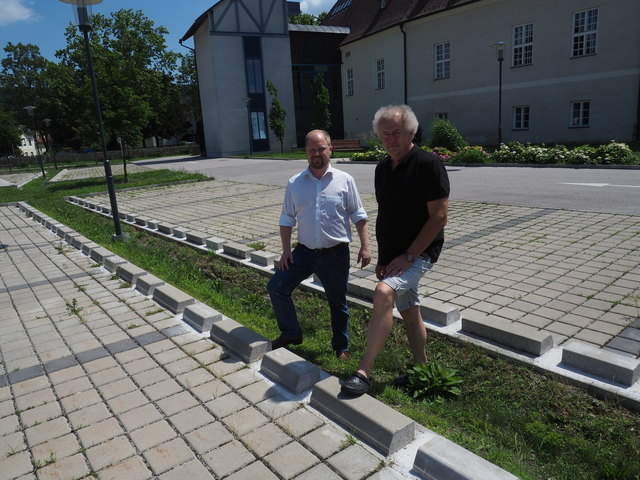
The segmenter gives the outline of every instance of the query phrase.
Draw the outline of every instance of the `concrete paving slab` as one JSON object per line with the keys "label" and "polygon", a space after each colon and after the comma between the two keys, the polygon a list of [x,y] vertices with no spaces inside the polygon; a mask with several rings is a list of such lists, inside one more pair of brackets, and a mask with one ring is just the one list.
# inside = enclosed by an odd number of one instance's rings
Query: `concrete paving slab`
{"label": "concrete paving slab", "polygon": [[320,380],[321,371],[318,367],[285,348],[279,348],[265,354],[262,359],[261,364],[261,372],[273,381],[282,385],[293,393],[298,394],[311,388]]}
{"label": "concrete paving slab", "polygon": [[623,385],[631,386],[637,382],[640,378],[640,360],[615,353],[611,351],[596,348],[592,345],[574,340],[563,346],[562,362],[573,367]]}

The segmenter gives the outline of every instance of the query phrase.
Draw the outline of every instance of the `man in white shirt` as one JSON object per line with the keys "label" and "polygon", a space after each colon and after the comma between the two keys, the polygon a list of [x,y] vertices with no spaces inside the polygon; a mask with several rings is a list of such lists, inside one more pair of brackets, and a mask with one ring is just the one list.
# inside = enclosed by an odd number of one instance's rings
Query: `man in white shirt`
{"label": "man in white shirt", "polygon": [[[305,146],[309,167],[289,180],[279,223],[283,252],[274,275],[267,286],[281,333],[280,337],[272,341],[272,349],[302,343],[303,335],[291,297],[292,292],[301,282],[315,273],[322,283],[330,306],[332,331],[332,347],[339,359],[349,360],[348,327],[349,312],[346,300],[347,284],[350,264],[349,245],[351,238],[350,222],[354,222],[361,246],[357,260],[364,269],[371,261],[366,214],[353,178],[348,174],[332,167],[329,162],[332,150],[331,140],[327,132],[313,129],[306,137]],[[298,223],[298,244],[295,249],[291,249],[292,230]]]}

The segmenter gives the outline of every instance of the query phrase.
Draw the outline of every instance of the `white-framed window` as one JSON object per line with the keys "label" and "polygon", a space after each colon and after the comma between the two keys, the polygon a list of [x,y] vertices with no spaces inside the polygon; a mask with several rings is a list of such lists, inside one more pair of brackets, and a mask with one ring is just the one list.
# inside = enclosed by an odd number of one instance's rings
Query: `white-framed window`
{"label": "white-framed window", "polygon": [[591,101],[576,101],[571,103],[570,127],[590,127],[590,119]]}
{"label": "white-framed window", "polygon": [[512,66],[516,67],[517,66],[531,65],[533,62],[533,36],[534,28],[533,23],[514,26],[513,29]]}
{"label": "white-framed window", "polygon": [[437,119],[448,120],[448,113],[446,112],[436,112],[434,116]]}
{"label": "white-framed window", "polygon": [[354,83],[353,72],[353,68],[347,68],[346,71],[346,95],[349,96],[353,96],[354,94]]}
{"label": "white-framed window", "polygon": [[385,63],[384,58],[379,58],[375,60],[376,68],[376,89],[380,90],[385,88]]}
{"label": "white-framed window", "polygon": [[522,105],[518,106],[513,106],[513,130],[529,130],[529,117],[530,107],[527,105]]}
{"label": "white-framed window", "polygon": [[573,37],[572,56],[577,57],[581,56],[592,55],[596,53],[597,30],[598,22],[598,9],[590,9],[574,13],[573,30]]}
{"label": "white-framed window", "polygon": [[443,79],[450,78],[450,45],[449,41],[444,43],[436,44],[434,47],[434,58],[435,66],[434,64],[435,79]]}

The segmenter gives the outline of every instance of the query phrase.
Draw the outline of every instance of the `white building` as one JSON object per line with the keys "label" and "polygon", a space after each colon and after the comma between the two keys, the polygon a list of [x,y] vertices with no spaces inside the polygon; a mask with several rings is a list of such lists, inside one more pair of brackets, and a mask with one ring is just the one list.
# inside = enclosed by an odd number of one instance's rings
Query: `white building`
{"label": "white building", "polygon": [[[371,134],[371,120],[377,107],[391,103],[407,103],[413,107],[426,134],[433,117],[443,117],[451,121],[470,142],[476,144],[497,144],[500,118],[502,141],[579,143],[636,140],[640,138],[640,0],[449,0],[338,0],[323,24],[350,27],[350,33],[341,44],[345,138],[365,137]],[[506,43],[502,65],[502,89],[499,95],[500,71],[496,45],[500,42]]]}
{"label": "white building", "polygon": [[292,88],[291,57],[288,31],[287,0],[221,0],[199,17],[183,37],[182,41],[194,36],[206,148],[208,156],[237,155],[261,151],[280,151],[280,142],[270,134],[268,124],[268,112],[271,102],[265,83],[270,80],[278,90],[280,100],[288,114],[286,118],[286,137],[283,143],[288,148],[295,143],[295,122]]}

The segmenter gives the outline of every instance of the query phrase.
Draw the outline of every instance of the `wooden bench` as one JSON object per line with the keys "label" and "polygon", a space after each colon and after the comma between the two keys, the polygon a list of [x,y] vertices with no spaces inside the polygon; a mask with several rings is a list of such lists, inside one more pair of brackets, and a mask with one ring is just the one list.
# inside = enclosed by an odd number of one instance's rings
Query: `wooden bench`
{"label": "wooden bench", "polygon": [[360,145],[360,139],[332,139],[333,151],[358,151],[364,149]]}

